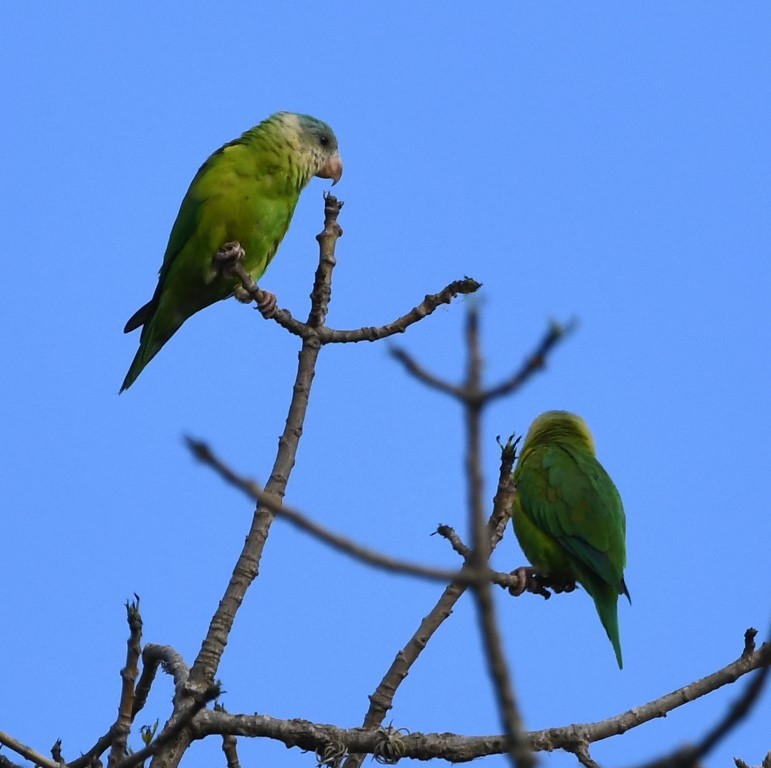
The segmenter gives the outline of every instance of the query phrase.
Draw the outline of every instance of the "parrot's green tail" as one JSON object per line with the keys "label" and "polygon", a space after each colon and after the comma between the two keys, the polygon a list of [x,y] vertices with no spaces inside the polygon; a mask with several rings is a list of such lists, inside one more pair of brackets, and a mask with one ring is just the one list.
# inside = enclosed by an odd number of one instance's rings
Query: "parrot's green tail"
{"label": "parrot's green tail", "polygon": [[619,631],[617,607],[618,595],[609,584],[604,583],[600,586],[592,585],[591,595],[601,622],[613,647],[619,668],[623,669],[623,663]]}
{"label": "parrot's green tail", "polygon": [[[168,318],[163,318],[166,320],[165,327],[159,328],[158,317],[157,313],[148,319],[142,330],[140,345],[123,382],[120,391],[122,392],[130,387],[145,367],[177,330],[181,325],[181,321],[171,326]],[[137,324],[133,322],[145,308],[144,306],[127,324],[124,332],[129,332],[137,328],[141,323]]]}
{"label": "parrot's green tail", "polygon": [[161,345],[159,345],[148,355],[149,349],[147,345],[142,343],[135,356],[120,388],[121,393],[125,390],[130,387],[145,367],[159,350]]}

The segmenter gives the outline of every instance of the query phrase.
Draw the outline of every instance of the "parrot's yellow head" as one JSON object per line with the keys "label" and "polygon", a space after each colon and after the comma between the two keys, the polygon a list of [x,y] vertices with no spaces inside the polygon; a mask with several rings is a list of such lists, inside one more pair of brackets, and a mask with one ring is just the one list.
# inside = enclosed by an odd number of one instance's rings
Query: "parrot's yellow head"
{"label": "parrot's yellow head", "polygon": [[561,440],[567,440],[580,443],[590,450],[593,455],[595,450],[593,437],[586,423],[579,415],[563,410],[553,410],[542,413],[532,423],[529,429],[524,442],[522,452],[532,445]]}

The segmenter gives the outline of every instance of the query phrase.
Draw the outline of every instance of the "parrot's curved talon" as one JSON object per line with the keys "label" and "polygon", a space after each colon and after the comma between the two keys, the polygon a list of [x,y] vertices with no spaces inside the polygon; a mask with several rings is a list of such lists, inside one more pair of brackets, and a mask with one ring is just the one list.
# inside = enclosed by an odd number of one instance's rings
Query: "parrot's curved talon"
{"label": "parrot's curved talon", "polygon": [[537,573],[532,573],[531,580],[528,586],[528,591],[541,596],[546,600],[550,599],[552,593],[547,589],[546,580]]}
{"label": "parrot's curved talon", "polygon": [[244,286],[236,285],[233,292],[234,297],[240,302],[246,304],[250,304],[253,299],[251,294]]}
{"label": "parrot's curved talon", "polygon": [[262,297],[258,304],[258,309],[263,316],[268,319],[274,315],[277,307],[277,298],[275,294],[266,290],[262,290]]}
{"label": "parrot's curved talon", "polygon": [[235,276],[233,270],[236,265],[242,262],[246,254],[239,241],[232,241],[224,244],[215,252],[213,259],[215,264],[225,277],[231,277]]}
{"label": "parrot's curved talon", "polygon": [[512,596],[519,596],[526,592],[539,595],[546,599],[551,597],[551,590],[556,593],[573,591],[576,587],[574,582],[558,581],[540,574],[532,566],[523,566],[509,573],[517,581],[507,588]]}
{"label": "parrot's curved talon", "polygon": [[535,578],[536,574],[533,568],[528,566],[522,566],[509,573],[516,580],[516,584],[509,585],[508,590],[511,595],[516,597],[520,596],[527,591],[533,591],[533,587],[536,583]]}

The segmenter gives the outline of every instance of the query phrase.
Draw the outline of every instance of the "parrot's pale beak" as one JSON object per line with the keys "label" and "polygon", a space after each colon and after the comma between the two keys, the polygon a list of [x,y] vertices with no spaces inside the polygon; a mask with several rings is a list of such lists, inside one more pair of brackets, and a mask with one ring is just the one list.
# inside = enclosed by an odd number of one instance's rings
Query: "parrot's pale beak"
{"label": "parrot's pale beak", "polygon": [[335,154],[331,156],[317,173],[316,176],[322,178],[333,180],[332,185],[333,187],[341,179],[343,172],[343,165],[342,160],[338,152],[335,152]]}

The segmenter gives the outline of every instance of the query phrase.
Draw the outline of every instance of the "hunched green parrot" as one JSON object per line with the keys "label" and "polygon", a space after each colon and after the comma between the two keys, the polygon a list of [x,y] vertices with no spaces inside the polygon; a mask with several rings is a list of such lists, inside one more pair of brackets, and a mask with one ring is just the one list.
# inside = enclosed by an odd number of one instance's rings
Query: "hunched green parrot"
{"label": "hunched green parrot", "polygon": [[327,124],[311,116],[279,111],[214,152],[199,169],[183,200],[171,231],[154,296],[129,319],[124,329],[126,333],[142,327],[139,348],[122,385],[121,392],[129,387],[152,358],[190,316],[213,303],[231,296],[240,283],[237,277],[227,277],[213,265],[213,256],[223,246],[237,241],[245,251],[243,266],[256,282],[263,275],[285,235],[301,192],[313,176],[339,181],[343,169],[336,136]]}
{"label": "hunched green parrot", "polygon": [[583,419],[567,411],[548,411],[537,417],[527,433],[513,477],[517,487],[512,516],[514,530],[524,553],[538,574],[567,585],[579,582],[592,598],[602,624],[614,649],[619,668],[623,667],[617,613],[618,594],[629,595],[623,576],[626,559],[626,522],[621,498],[613,482],[596,457],[592,435]]}

